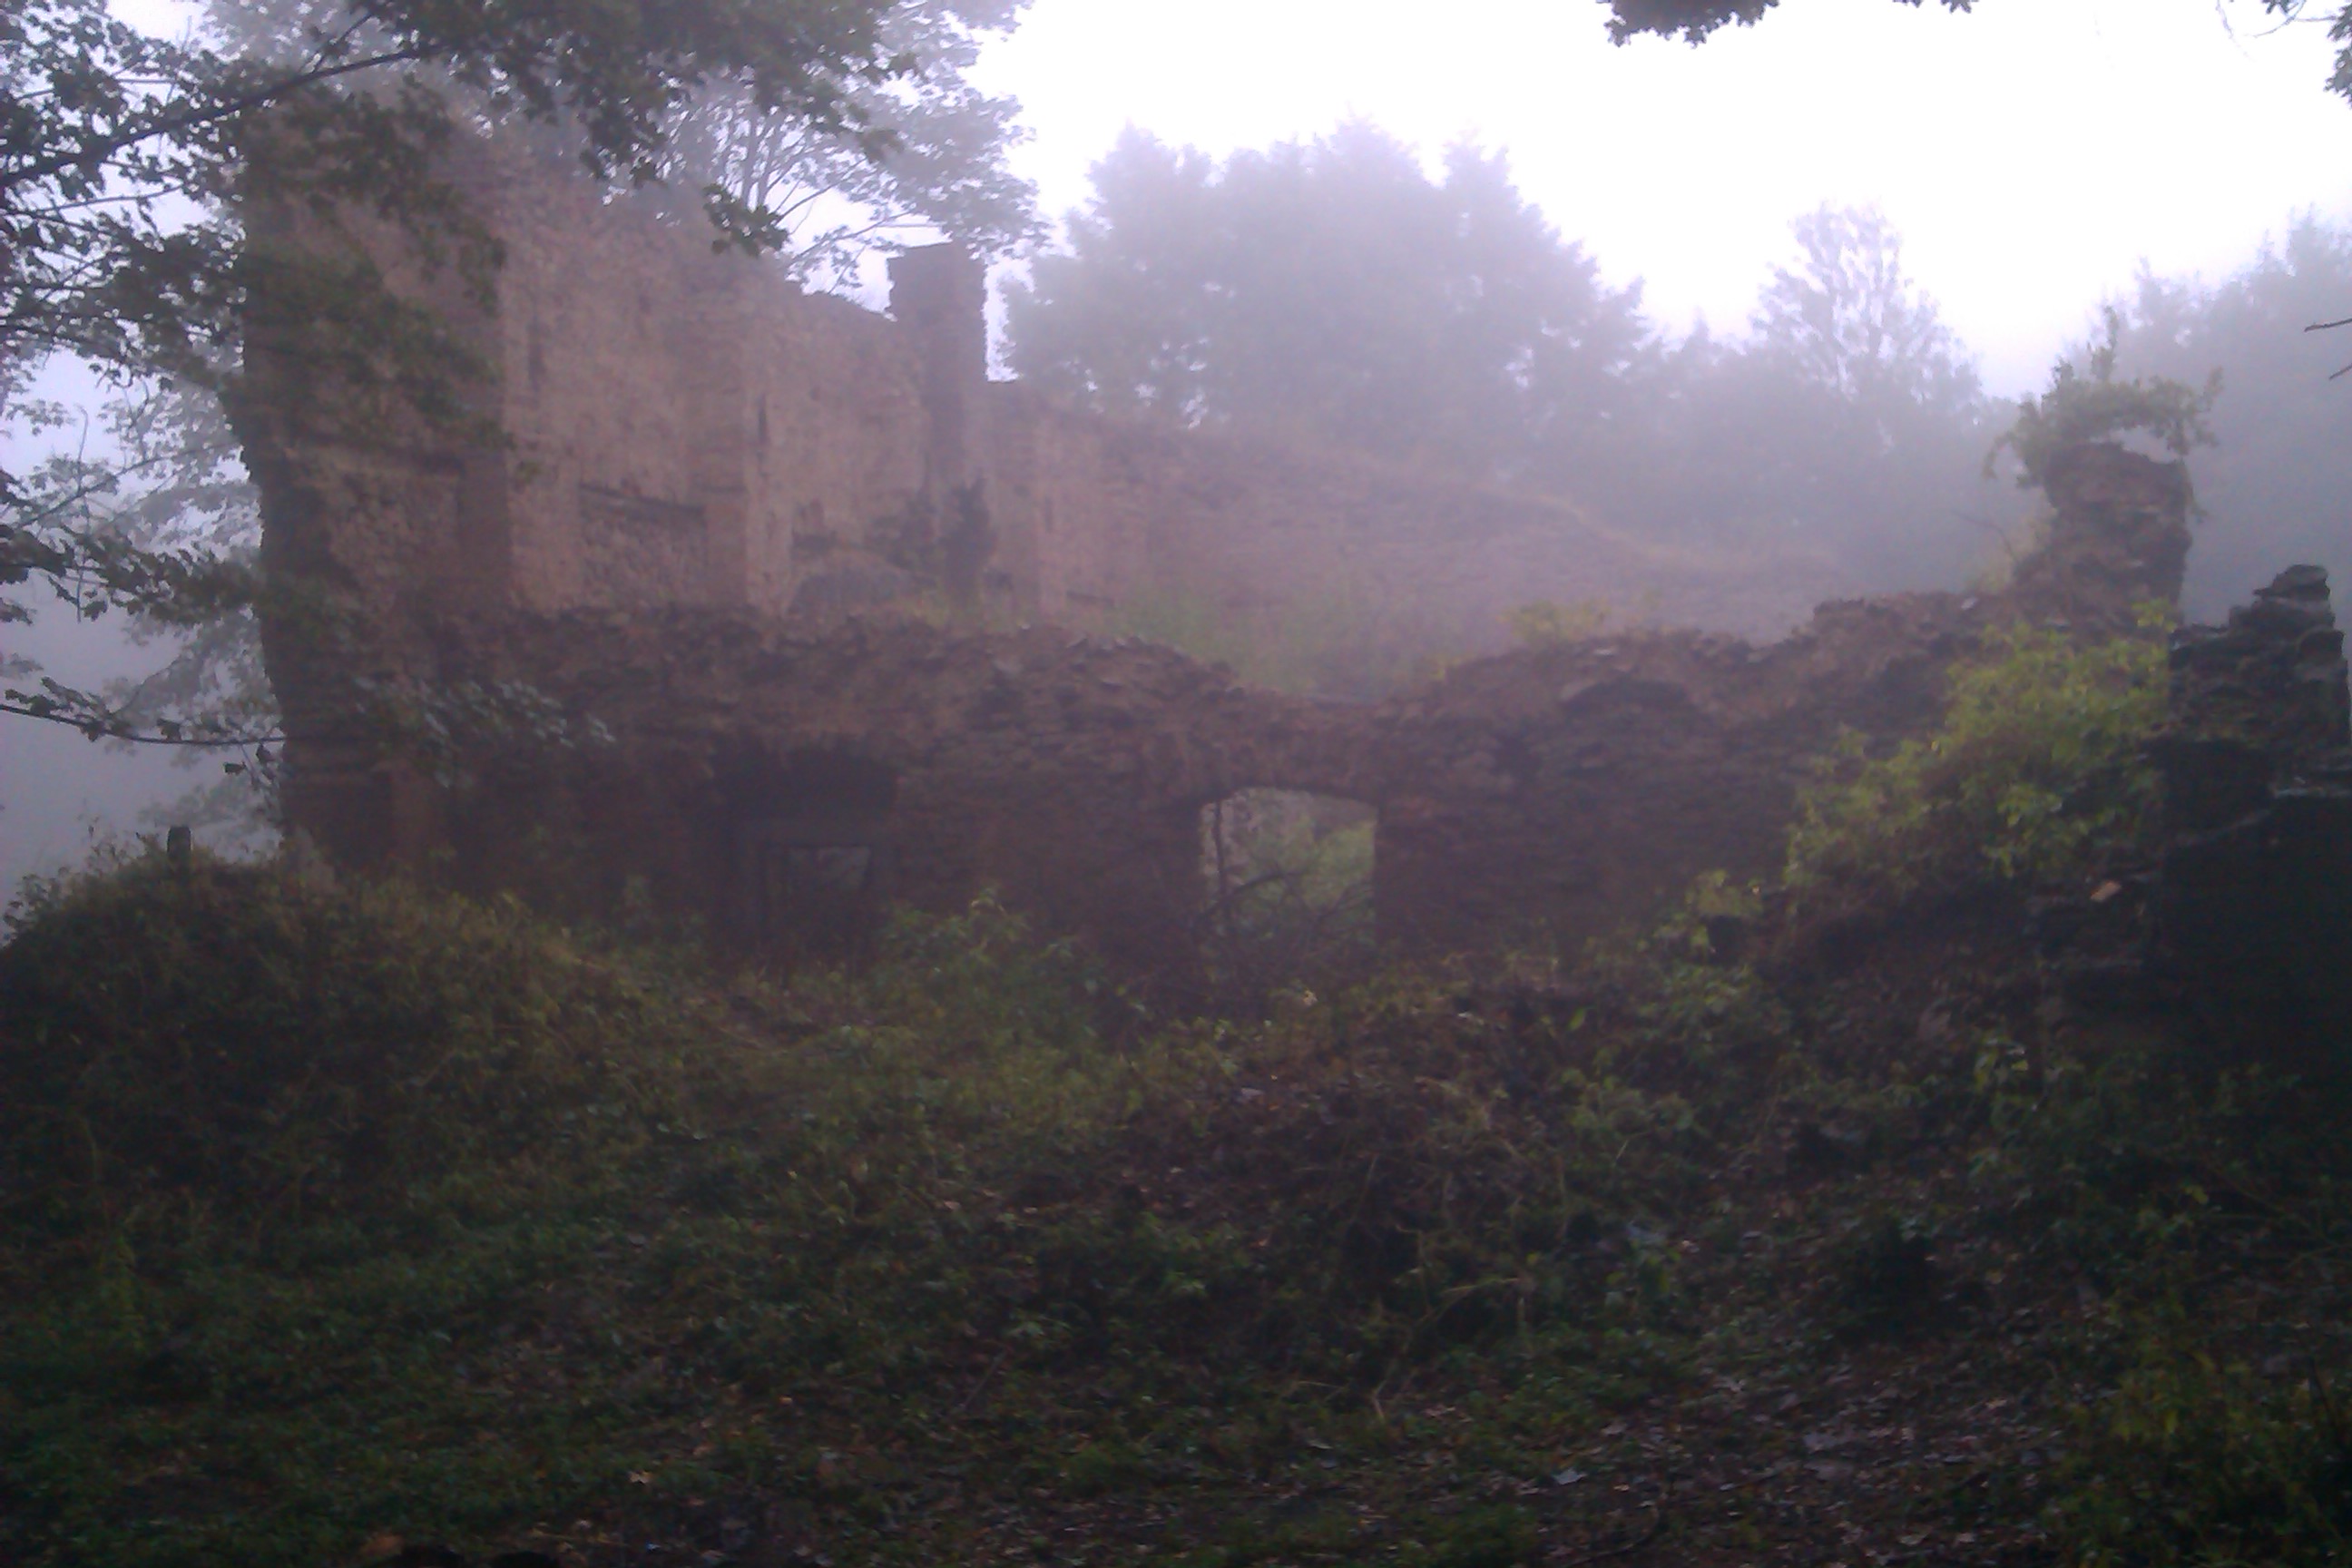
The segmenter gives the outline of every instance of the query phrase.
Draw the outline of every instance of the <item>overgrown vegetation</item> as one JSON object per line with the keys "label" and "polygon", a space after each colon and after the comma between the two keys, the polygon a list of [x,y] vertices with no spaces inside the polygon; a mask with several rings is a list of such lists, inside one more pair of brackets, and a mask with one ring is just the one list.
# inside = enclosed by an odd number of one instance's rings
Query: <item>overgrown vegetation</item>
{"label": "overgrown vegetation", "polygon": [[[1167,1017],[995,905],[900,921],[867,969],[775,983],[545,925],[516,908],[158,856],[45,893],[0,949],[0,1091],[12,1111],[0,1188],[0,1555],[30,1563],[331,1563],[414,1550],[542,1552],[561,1561],[1513,1564],[1653,1552],[1662,1560],[2221,1564],[2339,1561],[2352,1509],[2340,1090],[2202,1064],[2161,1016],[2053,1008],[2012,917],[1951,904],[1836,965],[1782,957],[1772,894],[1711,876],[1654,929],[1576,960],[1530,953],[1444,970],[1384,969],[1333,992],[1277,987],[1239,1016]],[[2130,847],[2147,645],[2073,647],[2019,630],[1959,675],[1946,730],[1910,756],[1865,761],[1809,815],[1791,858],[1882,902],[1945,877],[2079,878]]]}
{"label": "overgrown vegetation", "polygon": [[1376,814],[1362,803],[1288,791],[1250,790],[1213,804],[1202,813],[1202,855],[1207,893],[1199,923],[1211,994],[1257,1009],[1270,991],[1286,984],[1327,985],[1361,977],[1378,963],[1372,910]]}
{"label": "overgrown vegetation", "polygon": [[16,1112],[6,1149],[12,1192],[41,1191],[58,1223],[144,1208],[341,1214],[404,1203],[450,1172],[524,1190],[539,1180],[566,1182],[638,1144],[680,1115],[678,1096],[710,1047],[693,997],[534,924],[513,905],[448,904],[393,887],[330,890],[255,871],[180,868],[152,859],[37,900],[4,952],[12,1026],[0,1079]]}
{"label": "overgrown vegetation", "polygon": [[1991,632],[1984,658],[1954,668],[1945,715],[1937,731],[1873,758],[1857,735],[1847,735],[1803,796],[1790,839],[1785,881],[1801,900],[1864,902],[1991,878],[2036,885],[2075,880],[2135,853],[2152,824],[2158,786],[2142,750],[2166,712],[2166,610],[2149,606],[2140,634],[2083,646],[2058,630],[2016,625]]}
{"label": "overgrown vegetation", "polygon": [[2125,323],[2121,310],[2110,305],[2103,311],[2104,337],[2075,359],[2061,359],[2053,372],[2051,386],[2042,396],[2021,399],[2017,422],[1998,439],[1987,462],[1988,472],[2002,452],[2012,454],[2020,466],[2021,484],[2042,486],[2059,455],[2085,444],[2108,441],[2124,435],[2145,435],[2177,459],[2214,440],[2208,420],[2221,391],[2221,372],[2211,370],[2201,388],[2158,375],[2119,380],[2116,368]]}

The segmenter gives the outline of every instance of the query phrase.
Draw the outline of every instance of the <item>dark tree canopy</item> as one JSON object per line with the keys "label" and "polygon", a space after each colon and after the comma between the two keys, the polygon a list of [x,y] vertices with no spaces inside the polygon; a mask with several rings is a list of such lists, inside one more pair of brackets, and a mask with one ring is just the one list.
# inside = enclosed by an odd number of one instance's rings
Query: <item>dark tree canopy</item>
{"label": "dark tree canopy", "polygon": [[[1608,0],[1612,14],[1608,28],[1612,41],[1622,44],[1643,34],[1679,37],[1696,45],[1725,26],[1755,25],[1781,0]],[[2332,91],[2352,98],[2352,3],[2345,3],[2330,19],[2330,35],[2341,45],[2329,85]],[[2311,0],[2260,0],[2263,10],[2288,20],[2300,19],[2315,8]],[[1974,9],[1975,0],[1938,0],[1948,10],[1963,12]],[[1918,7],[1927,0],[1894,0],[1897,4]]]}
{"label": "dark tree canopy", "polygon": [[[289,6],[266,48],[229,47],[146,34],[113,17],[103,0],[23,0],[0,20],[0,374],[13,383],[37,356],[62,349],[105,365],[190,369],[233,335],[237,288],[236,228],[222,205],[264,167],[302,197],[362,199],[395,216],[420,219],[436,205],[425,161],[467,102],[572,124],[583,162],[604,177],[658,177],[674,112],[696,91],[730,85],[759,115],[853,132],[866,128],[859,88],[916,68],[920,62],[892,53],[884,25],[897,0],[772,0],[758,5],[559,0],[526,6],[449,4],[443,0],[362,0],[350,6]],[[273,114],[305,132],[303,157],[256,165],[255,130]],[[763,214],[719,207],[750,230]]]}
{"label": "dark tree canopy", "polygon": [[[1622,44],[1641,34],[1679,37],[1696,44],[1726,26],[1752,26],[1780,2],[1777,0],[1609,0],[1612,15],[1609,26],[1612,39]],[[1940,0],[1949,10],[1963,11],[1973,9],[1974,0]],[[1917,6],[1924,0],[1895,0],[1899,4]]]}
{"label": "dark tree canopy", "polygon": [[1580,246],[1564,241],[1517,192],[1502,158],[1458,147],[1433,178],[1412,151],[1371,126],[1350,125],[1324,140],[1237,153],[1223,164],[1130,131],[1095,171],[1096,200],[1069,219],[1068,250],[1037,258],[1031,281],[1009,291],[1010,361],[1021,374],[1109,410],[1150,410],[1185,422],[1229,425],[1490,471],[1512,467],[1544,430],[1593,418],[1646,337],[1635,290],[1609,288]]}

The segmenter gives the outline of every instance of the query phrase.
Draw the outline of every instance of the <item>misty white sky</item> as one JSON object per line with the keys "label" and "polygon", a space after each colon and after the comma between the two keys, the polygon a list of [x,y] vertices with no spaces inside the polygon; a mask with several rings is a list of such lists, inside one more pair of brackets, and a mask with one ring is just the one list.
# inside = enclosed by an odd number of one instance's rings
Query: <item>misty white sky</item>
{"label": "misty white sky", "polygon": [[1877,0],[1790,0],[1755,28],[1726,31],[1699,49],[1659,39],[1612,48],[1597,0],[1037,0],[1018,32],[989,47],[980,79],[1023,100],[1034,139],[1018,156],[1055,216],[1086,200],[1088,169],[1128,123],[1217,153],[1322,133],[1350,116],[1376,122],[1431,153],[1461,138],[1509,151],[1520,185],[1569,237],[1585,240],[1614,281],[1643,278],[1652,312],[1679,326],[1701,310],[1719,328],[1743,328],[1768,266],[1790,255],[1788,220],[1824,201],[1880,204],[1907,238],[1906,261],[2004,394],[2039,388],[2056,348],[2082,331],[2098,298],[2127,288],[2142,258],[2160,272],[2226,272],[2300,208],[2352,214],[2352,107],[2324,90],[2333,49],[2321,25],[2280,27],[2252,0],[1981,0],[1971,16]]}

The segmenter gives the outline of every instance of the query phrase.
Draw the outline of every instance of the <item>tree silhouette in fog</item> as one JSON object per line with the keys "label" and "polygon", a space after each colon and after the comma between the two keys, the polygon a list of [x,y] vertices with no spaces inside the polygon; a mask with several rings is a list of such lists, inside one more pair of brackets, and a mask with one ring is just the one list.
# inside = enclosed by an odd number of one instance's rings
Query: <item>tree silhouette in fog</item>
{"label": "tree silhouette in fog", "polygon": [[715,185],[738,210],[769,215],[777,233],[776,251],[795,276],[820,284],[850,284],[868,253],[944,236],[983,256],[1000,255],[1039,236],[1035,186],[1012,171],[1011,153],[1028,134],[1018,123],[1019,100],[979,89],[967,76],[985,34],[1012,29],[1028,0],[908,0],[887,16],[878,33],[886,50],[918,62],[907,72],[852,82],[847,91],[858,131],[765,111],[751,85],[739,79],[706,84],[688,96],[667,128],[672,156],[664,179],[684,197]]}
{"label": "tree silhouette in fog", "polygon": [[2352,574],[2352,389],[2329,378],[2344,361],[2343,333],[2306,333],[2307,323],[2344,314],[2343,301],[2352,300],[2352,229],[2305,216],[2245,267],[2217,283],[2143,273],[2132,295],[2119,303],[2118,363],[2124,373],[2196,382],[2219,367],[2224,390],[2210,418],[2218,445],[2195,461],[2198,496],[2206,514],[2191,562],[2188,595],[2193,614],[2214,615],[2267,579],[2282,561],[2318,561],[2341,576]]}
{"label": "tree silhouette in fog", "polygon": [[1775,268],[1761,297],[1755,322],[1759,350],[1784,357],[1794,375],[1883,422],[1906,412],[1932,416],[1971,409],[1982,394],[1978,375],[1955,335],[1942,323],[1936,304],[1901,271],[1901,238],[1876,206],[1840,209],[1824,205],[1791,226],[1802,255],[1799,268]]}
{"label": "tree silhouette in fog", "polygon": [[1826,580],[1852,587],[1954,584],[1997,552],[1997,535],[2018,504],[1980,477],[1992,412],[1966,349],[1902,269],[1900,235],[1877,209],[1822,207],[1792,223],[1796,256],[1768,274],[1748,338],[1727,340],[1702,325],[1677,344],[1659,346],[1625,380],[1625,401],[1599,440],[1552,439],[1532,458],[1544,486],[1574,497],[1620,526],[1692,545],[1817,554]]}
{"label": "tree silhouette in fog", "polygon": [[1751,532],[1832,552],[1867,584],[1950,584],[1993,552],[1994,540],[1985,528],[2014,503],[1990,492],[1979,473],[1991,413],[1972,359],[1927,297],[1903,270],[1901,237],[1879,209],[1822,206],[1791,223],[1798,258],[1771,270],[1751,322],[1753,336],[1735,358],[1712,368],[1717,383],[1690,400],[1709,412],[1689,434],[1684,461],[1705,466],[1719,452],[1745,462],[1748,473],[1730,517],[1748,520]]}
{"label": "tree silhouette in fog", "polygon": [[1564,241],[1514,186],[1504,158],[1458,146],[1433,177],[1411,150],[1375,128],[1357,123],[1322,140],[1237,153],[1223,163],[1130,130],[1095,170],[1096,199],[1069,218],[1067,250],[1037,258],[1031,281],[1009,289],[1010,360],[1018,374],[1096,406],[1345,446],[1498,476],[1516,470],[1548,433],[1604,417],[1622,400],[1620,383],[1647,338],[1635,290],[1609,288],[1581,247]]}
{"label": "tree silhouette in fog", "polygon": [[1560,235],[1513,186],[1503,158],[1457,147],[1433,177],[1409,149],[1373,127],[1352,124],[1329,138],[1214,159],[1130,132],[1095,170],[1096,199],[1069,218],[1067,248],[1036,258],[1031,282],[1009,289],[1010,363],[1025,378],[1100,408],[1358,448],[1567,498],[1626,531],[1701,546],[1818,552],[1851,586],[1954,583],[1994,552],[1983,522],[2018,504],[1980,478],[1990,411],[1965,349],[1902,269],[1900,236],[1876,209],[1821,209],[1796,221],[1797,258],[1767,279],[1751,337],[1727,342],[1702,328],[1675,343],[1641,315],[1638,287],[1607,287],[1592,257]]}

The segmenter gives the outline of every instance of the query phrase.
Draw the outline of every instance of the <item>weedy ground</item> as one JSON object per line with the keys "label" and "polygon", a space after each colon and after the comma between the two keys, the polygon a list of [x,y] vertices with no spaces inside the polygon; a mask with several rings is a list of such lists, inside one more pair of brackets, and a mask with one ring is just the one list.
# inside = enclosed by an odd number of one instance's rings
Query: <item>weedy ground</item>
{"label": "weedy ground", "polygon": [[1249,1025],[1159,1018],[996,909],[905,925],[870,972],[777,988],[593,944],[522,916],[391,887],[322,892],[268,870],[139,866],[60,895],[0,953],[12,1095],[0,1340],[0,1551],[22,1563],[326,1564],[431,1545],[478,1559],[533,1551],[564,1563],[1399,1563],[2340,1562],[2352,1524],[2351,1445],[2336,1399],[2346,1358],[2342,1157],[2319,1095],[2200,1064],[2157,1018],[2055,1019],[1998,911],[1948,911],[1832,974],[1722,963],[1689,920],[1570,973],[1530,963],[1286,998]]}
{"label": "weedy ground", "polygon": [[[2222,1060],[2161,1004],[2069,1007],[2025,932],[2023,884],[1964,869],[1928,841],[1947,817],[1987,841],[2044,828],[2037,795],[1939,788],[1916,756],[1845,761],[1800,835],[1823,926],[1710,878],[1654,931],[1566,963],[1526,957],[1387,973],[1332,995],[1286,989],[1246,1020],[1166,1016],[993,905],[902,923],[866,970],[777,984],[400,885],[318,886],[276,868],[142,861],[47,892],[0,950],[0,1560],[31,1564],[708,1563],[1401,1564],[2325,1563],[2352,1560],[2345,1091]],[[1843,814],[1925,868],[1871,909],[1819,895]],[[2064,845],[2063,875],[2105,876],[2122,839]],[[1999,765],[2079,797],[2005,742]]]}

